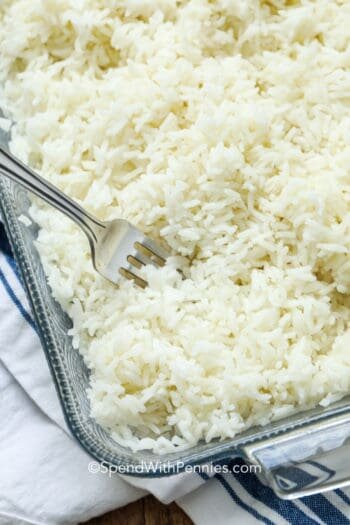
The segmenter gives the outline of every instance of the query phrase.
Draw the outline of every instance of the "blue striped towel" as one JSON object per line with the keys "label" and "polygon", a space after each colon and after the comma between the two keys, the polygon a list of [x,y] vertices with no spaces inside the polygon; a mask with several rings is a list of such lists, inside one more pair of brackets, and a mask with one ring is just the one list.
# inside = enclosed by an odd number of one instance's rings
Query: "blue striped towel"
{"label": "blue striped towel", "polygon": [[287,524],[310,525],[315,524],[348,525],[350,516],[350,490],[339,490],[290,502],[278,499],[271,489],[260,481],[254,474],[233,473],[210,476],[205,474],[187,473],[169,478],[146,480],[116,475],[108,476],[102,472],[90,473],[88,467],[91,460],[72,438],[65,424],[24,292],[19,281],[15,265],[3,227],[0,222],[0,390],[1,394],[0,413],[2,424],[0,428],[0,525],[14,525],[28,523],[44,525],[75,524],[136,500],[149,492],[165,503],[175,500],[198,525],[258,524]]}

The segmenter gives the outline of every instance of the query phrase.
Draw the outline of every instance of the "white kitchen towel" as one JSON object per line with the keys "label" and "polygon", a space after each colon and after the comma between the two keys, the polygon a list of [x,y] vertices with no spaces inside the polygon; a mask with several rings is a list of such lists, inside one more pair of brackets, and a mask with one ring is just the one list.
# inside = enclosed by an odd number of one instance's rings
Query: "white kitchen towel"
{"label": "white kitchen towel", "polygon": [[269,487],[265,486],[252,474],[235,473],[217,474],[210,479],[204,474],[183,474],[164,479],[139,479],[89,472],[89,464],[93,461],[77,444],[67,429],[24,292],[19,282],[3,229],[0,224],[0,459],[0,525],[13,525],[28,523],[46,525],[75,524],[126,504],[150,492],[163,502],[176,501],[198,525],[242,523],[246,525],[260,523],[271,525],[288,523],[306,525],[321,523],[340,525],[349,523],[350,511],[350,492],[342,490],[289,502],[278,499]]}

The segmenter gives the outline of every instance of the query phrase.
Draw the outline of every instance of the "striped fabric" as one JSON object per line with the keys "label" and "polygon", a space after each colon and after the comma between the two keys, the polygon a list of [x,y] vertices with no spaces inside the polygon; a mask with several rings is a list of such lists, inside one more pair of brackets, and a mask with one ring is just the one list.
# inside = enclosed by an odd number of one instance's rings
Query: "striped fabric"
{"label": "striped fabric", "polygon": [[[35,360],[42,359],[36,328],[17,274],[15,265],[3,227],[0,222],[0,390],[9,391],[8,382],[13,382],[12,388],[22,388],[25,392],[23,403],[32,403],[36,410],[48,416],[46,433],[55,432],[63,436],[66,449],[72,450],[81,471],[67,473],[68,478],[78,474],[81,484],[86,490],[81,493],[72,492],[71,500],[60,506],[60,514],[56,511],[61,492],[66,490],[69,481],[59,477],[54,477],[45,483],[51,483],[51,499],[46,495],[41,498],[40,490],[31,492],[31,479],[22,480],[22,488],[27,487],[32,501],[25,508],[20,494],[6,494],[5,501],[1,501],[1,487],[0,492],[0,525],[14,525],[23,523],[50,524],[73,524],[127,503],[142,496],[146,490],[165,502],[175,500],[198,525],[240,524],[247,525],[261,523],[268,525],[286,524],[310,525],[315,524],[346,525],[350,523],[350,490],[340,490],[289,502],[277,498],[269,487],[260,482],[254,474],[217,474],[210,478],[205,474],[185,474],[161,480],[132,479],[118,476],[102,480],[102,476],[93,477],[88,471],[87,465],[90,460],[69,436],[56,400],[50,401],[53,389],[46,364],[35,365]],[[9,445],[1,440],[6,439],[0,431],[0,464],[7,460],[1,456],[1,451]],[[0,414],[2,421],[6,420],[6,407],[2,406]],[[30,470],[31,453],[26,455],[26,468]],[[39,479],[42,471],[36,472],[33,465],[33,477]],[[16,509],[14,502],[18,497],[21,501]],[[39,425],[30,431],[34,434],[39,431]],[[42,444],[41,455],[48,454]],[[235,465],[243,463],[235,459]],[[35,509],[41,509],[38,516]],[[92,497],[95,505],[90,505]],[[19,465],[18,470],[20,478],[21,470]],[[0,488],[2,474],[0,469]]]}

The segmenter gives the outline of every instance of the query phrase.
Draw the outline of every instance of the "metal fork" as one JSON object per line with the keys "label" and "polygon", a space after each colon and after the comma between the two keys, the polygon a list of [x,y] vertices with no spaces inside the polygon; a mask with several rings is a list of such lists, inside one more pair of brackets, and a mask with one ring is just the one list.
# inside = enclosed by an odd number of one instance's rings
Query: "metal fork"
{"label": "metal fork", "polygon": [[164,266],[169,253],[147,237],[139,230],[123,219],[118,219],[108,222],[102,222],[88,213],[79,205],[57,188],[37,174],[7,151],[0,147],[0,173],[18,183],[31,192],[47,202],[69,217],[79,225],[88,238],[91,250],[93,264],[96,270],[104,277],[113,283],[117,283],[121,275],[129,279],[134,280],[136,284],[144,288],[148,283],[139,275],[139,271],[144,265],[152,264],[158,267]]}

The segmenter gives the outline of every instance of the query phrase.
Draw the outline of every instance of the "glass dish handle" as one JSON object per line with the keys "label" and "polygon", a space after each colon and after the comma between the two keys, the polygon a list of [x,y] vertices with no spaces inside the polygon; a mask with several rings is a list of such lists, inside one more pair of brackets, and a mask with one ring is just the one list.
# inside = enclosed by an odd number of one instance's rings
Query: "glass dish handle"
{"label": "glass dish handle", "polygon": [[350,486],[350,411],[344,414],[338,415],[297,428],[242,447],[242,455],[247,461],[256,466],[256,471],[273,489],[278,496],[284,499],[293,499],[343,487]]}

